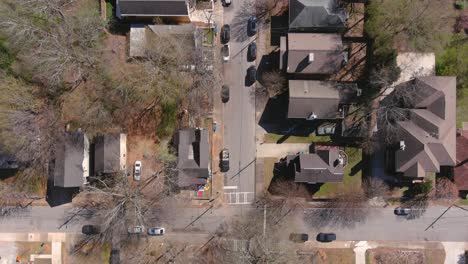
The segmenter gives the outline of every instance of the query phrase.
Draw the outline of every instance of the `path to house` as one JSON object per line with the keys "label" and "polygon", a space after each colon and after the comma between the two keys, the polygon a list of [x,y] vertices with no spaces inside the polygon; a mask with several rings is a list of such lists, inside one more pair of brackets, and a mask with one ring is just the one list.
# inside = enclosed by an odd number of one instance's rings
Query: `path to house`
{"label": "path to house", "polygon": [[257,147],[257,158],[261,158],[272,157],[280,158],[284,157],[289,154],[296,154],[297,152],[308,151],[309,149],[310,144],[290,143],[286,144],[258,144]]}
{"label": "path to house", "polygon": [[[0,233],[0,242],[21,242],[19,241],[28,242],[52,242],[52,255],[43,255],[42,257],[49,258],[51,258],[53,264],[62,264],[62,243],[65,243],[66,239],[66,233]],[[0,249],[1,264],[6,263],[13,263],[13,259],[17,256],[16,248],[14,243],[9,243],[9,245],[3,245],[1,251]],[[36,255],[36,257],[41,257],[41,255]]]}

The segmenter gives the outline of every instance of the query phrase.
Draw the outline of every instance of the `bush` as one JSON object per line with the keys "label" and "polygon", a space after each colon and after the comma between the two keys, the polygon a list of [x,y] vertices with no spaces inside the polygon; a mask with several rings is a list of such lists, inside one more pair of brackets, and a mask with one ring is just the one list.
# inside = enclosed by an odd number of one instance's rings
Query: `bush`
{"label": "bush", "polygon": [[10,67],[14,60],[13,56],[10,53],[7,48],[5,43],[0,39],[0,69],[6,70],[7,69]]}
{"label": "bush", "polygon": [[162,106],[161,121],[158,126],[156,130],[156,133],[159,138],[164,138],[169,136],[173,134],[175,129],[176,129],[177,119],[177,112],[178,108],[176,103],[164,103]]}
{"label": "bush", "polygon": [[455,35],[452,39],[448,47],[441,53],[436,56],[436,75],[441,76],[457,76],[457,90],[468,89],[468,43],[464,37],[460,35]]}

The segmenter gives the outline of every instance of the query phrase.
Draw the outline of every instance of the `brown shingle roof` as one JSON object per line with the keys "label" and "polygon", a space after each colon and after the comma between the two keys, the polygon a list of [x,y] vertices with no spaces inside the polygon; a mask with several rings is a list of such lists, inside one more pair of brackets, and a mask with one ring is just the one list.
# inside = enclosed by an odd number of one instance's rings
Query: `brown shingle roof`
{"label": "brown shingle roof", "polygon": [[[397,172],[402,172],[405,176],[416,177],[420,177],[427,172],[440,172],[440,166],[451,166],[455,165],[455,138],[456,132],[455,128],[456,122],[455,105],[456,81],[455,77],[442,77],[431,76],[427,77],[419,77],[414,80],[414,84],[418,87],[418,92],[422,99],[414,108],[420,108],[411,110],[410,120],[397,122],[400,129],[400,139],[406,146],[404,150],[398,149],[395,154],[395,164]],[[402,85],[407,85],[410,83],[405,83]]]}

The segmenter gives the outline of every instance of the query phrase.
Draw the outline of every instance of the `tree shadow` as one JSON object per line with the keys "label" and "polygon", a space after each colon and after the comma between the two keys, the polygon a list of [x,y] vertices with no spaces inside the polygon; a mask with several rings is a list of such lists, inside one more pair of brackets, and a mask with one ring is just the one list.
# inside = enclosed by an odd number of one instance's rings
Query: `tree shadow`
{"label": "tree shadow", "polygon": [[54,180],[49,178],[47,182],[47,191],[46,200],[48,204],[52,207],[59,206],[64,204],[71,203],[73,198],[80,192],[80,188],[78,187],[72,187],[66,188],[62,187],[54,186]]}
{"label": "tree shadow", "polygon": [[362,159],[356,164],[356,165],[351,168],[350,176],[354,176],[360,171],[363,169],[364,163]]}
{"label": "tree shadow", "polygon": [[248,20],[251,16],[255,15],[254,7],[253,4],[252,4],[248,2],[244,2],[241,7],[236,14],[230,25],[231,29],[231,35],[235,41],[240,42],[245,41],[249,38],[248,31]]}

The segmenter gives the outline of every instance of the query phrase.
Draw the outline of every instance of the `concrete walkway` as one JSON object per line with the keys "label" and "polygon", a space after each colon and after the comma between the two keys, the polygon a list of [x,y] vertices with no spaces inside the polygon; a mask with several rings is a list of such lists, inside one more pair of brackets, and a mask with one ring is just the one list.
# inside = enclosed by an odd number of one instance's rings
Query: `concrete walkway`
{"label": "concrete walkway", "polygon": [[278,158],[278,159],[284,157],[289,154],[295,154],[299,152],[308,152],[310,144],[293,143],[290,143],[286,144],[257,144],[257,158],[265,158],[269,157]]}
{"label": "concrete walkway", "polygon": [[461,263],[467,263],[468,260],[465,259],[464,261],[462,260],[464,257],[465,250],[468,250],[468,243],[462,242],[442,242],[443,245],[445,249],[445,260],[444,264]]}

